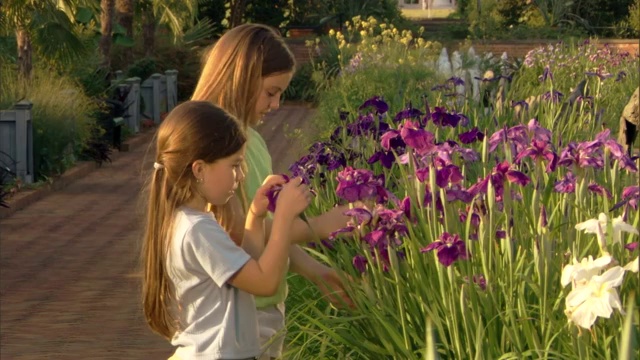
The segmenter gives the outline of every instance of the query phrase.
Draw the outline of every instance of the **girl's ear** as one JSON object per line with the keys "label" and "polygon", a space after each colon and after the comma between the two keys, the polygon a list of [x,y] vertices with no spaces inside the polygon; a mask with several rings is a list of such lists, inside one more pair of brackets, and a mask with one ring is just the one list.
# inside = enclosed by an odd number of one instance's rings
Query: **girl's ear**
{"label": "girl's ear", "polygon": [[192,163],[191,169],[195,179],[202,179],[204,176],[205,166],[205,162],[202,160],[197,160]]}

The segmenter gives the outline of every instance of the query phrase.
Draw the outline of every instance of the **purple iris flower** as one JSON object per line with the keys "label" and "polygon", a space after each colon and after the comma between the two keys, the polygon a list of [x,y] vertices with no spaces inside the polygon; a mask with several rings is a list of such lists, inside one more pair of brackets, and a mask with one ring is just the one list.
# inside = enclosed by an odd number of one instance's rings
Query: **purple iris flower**
{"label": "purple iris flower", "polygon": [[459,124],[463,126],[468,126],[470,120],[465,115],[454,112],[450,113],[446,111],[445,107],[436,107],[434,111],[431,115],[433,123],[439,126],[443,127],[448,126],[453,127],[457,127]]}
{"label": "purple iris flower", "polygon": [[[478,228],[481,220],[479,214],[474,210],[471,215],[471,220],[470,224],[475,228]],[[465,223],[466,223],[467,219],[467,214],[469,210],[468,206],[467,209],[463,212],[462,210],[458,210],[459,214],[459,218],[460,222]]]}
{"label": "purple iris flower", "polygon": [[[276,205],[279,194],[282,189],[282,185],[278,185],[273,187],[266,193],[269,203],[267,207],[267,210],[273,213],[274,213],[276,209]],[[283,174],[280,175],[285,179],[285,183],[289,183],[290,179],[287,175]],[[304,183],[304,179],[303,177],[303,181]],[[308,179],[307,182],[308,184]]]}
{"label": "purple iris flower", "polygon": [[497,131],[491,135],[488,141],[489,145],[489,151],[492,152],[502,143],[506,143],[510,145],[514,154],[518,154],[529,146],[529,137],[527,133],[527,128],[523,125],[517,125],[510,128],[505,127]]}
{"label": "purple iris flower", "polygon": [[631,172],[636,172],[638,171],[637,167],[634,162],[627,154],[622,146],[615,140],[610,137],[610,129],[606,129],[596,135],[596,140],[602,142],[604,146],[610,153],[613,159],[618,160],[621,166],[621,169],[625,169]]}
{"label": "purple iris flower", "polygon": [[540,82],[544,82],[548,79],[552,81],[553,81],[553,74],[550,69],[548,65],[544,67],[543,74],[538,77],[538,79]]}
{"label": "purple iris flower", "polygon": [[386,113],[389,109],[388,105],[382,98],[378,96],[375,96],[365,101],[359,108],[359,111],[368,107],[372,107],[375,108],[377,114],[382,114]]}
{"label": "purple iris flower", "polygon": [[587,167],[591,167],[599,169],[603,168],[604,164],[601,151],[600,150],[602,143],[596,139],[596,141],[584,142],[577,144],[573,142],[570,143],[561,151],[557,166],[566,166],[575,165],[582,168]]}
{"label": "purple iris flower", "polygon": [[340,120],[344,121],[347,120],[349,114],[350,114],[349,112],[340,110],[339,112],[339,116]]}
{"label": "purple iris flower", "polygon": [[436,250],[439,262],[446,267],[448,267],[459,259],[468,259],[465,242],[460,239],[459,235],[455,234],[452,235],[445,231],[438,239],[420,250],[423,253]]}
{"label": "purple iris flower", "polygon": [[575,192],[576,184],[576,179],[573,173],[572,172],[568,172],[565,177],[555,183],[554,188],[555,191],[561,193],[573,193]]}
{"label": "purple iris flower", "polygon": [[382,148],[387,151],[391,151],[393,148],[397,153],[399,149],[405,150],[406,144],[401,136],[400,131],[391,129],[383,133],[380,139]]}
{"label": "purple iris flower", "polygon": [[400,133],[402,138],[407,145],[413,147],[417,153],[423,155],[430,152],[436,148],[434,142],[435,138],[432,133],[421,128],[418,122],[415,122],[407,120],[401,127]]}
{"label": "purple iris flower", "polygon": [[355,256],[354,256],[352,261],[354,268],[360,272],[360,273],[364,273],[366,271],[366,267],[368,263],[368,261],[366,257],[362,255],[357,255]]}
{"label": "purple iris flower", "polygon": [[623,79],[627,77],[627,73],[623,71],[620,71],[617,75],[616,80],[614,81],[619,82],[623,80]]}
{"label": "purple iris flower", "polygon": [[585,72],[585,75],[590,76],[596,76],[601,80],[599,81],[603,81],[608,78],[613,77],[613,75],[599,68],[594,72]]}
{"label": "purple iris flower", "polygon": [[623,247],[629,251],[633,251],[637,249],[639,244],[639,242],[634,242],[627,244]]}
{"label": "purple iris flower", "polygon": [[621,195],[622,200],[614,205],[609,211],[613,211],[621,207],[627,203],[633,210],[638,210],[638,204],[640,201],[640,186],[635,185],[633,186],[629,186],[624,188]]}
{"label": "purple iris flower", "polygon": [[510,164],[505,160],[494,167],[491,174],[482,179],[468,189],[468,192],[474,196],[483,192],[485,195],[488,187],[488,182],[491,181],[492,186],[495,188],[496,198],[501,200],[505,180],[511,183],[516,183],[522,186],[526,186],[531,181],[529,177],[520,171],[510,169]]}
{"label": "purple iris flower", "polygon": [[539,126],[539,122],[535,119],[531,119],[528,124],[527,127],[532,139],[533,139],[550,143],[551,141],[552,135],[551,131],[545,128]]}
{"label": "purple iris flower", "polygon": [[387,169],[391,169],[392,166],[395,161],[395,156],[392,152],[386,151],[378,151],[372,155],[367,161],[368,164],[374,164],[379,161],[383,167]]}
{"label": "purple iris flower", "polygon": [[416,171],[416,178],[422,183],[426,181],[429,177],[429,167],[421,167],[423,168],[418,168]]}
{"label": "purple iris flower", "polygon": [[446,189],[446,196],[448,202],[452,202],[458,200],[464,203],[469,203],[473,200],[473,196],[466,190],[458,185],[452,185],[450,188]]}
{"label": "purple iris flower", "polygon": [[474,283],[480,287],[482,291],[486,290],[486,279],[483,275],[479,274],[481,275],[473,275],[472,279]]}
{"label": "purple iris flower", "polygon": [[413,220],[412,218],[411,207],[411,200],[409,196],[407,196],[401,201],[400,206],[400,208],[408,219]]}
{"label": "purple iris flower", "polygon": [[436,171],[436,184],[441,188],[445,188],[449,183],[453,184],[457,184],[461,182],[464,178],[458,166],[452,164],[444,166]]}
{"label": "purple iris flower", "polygon": [[[432,194],[429,189],[426,189],[423,201],[423,206],[427,207],[432,205],[433,198]],[[440,196],[436,196],[436,202],[435,206],[436,208],[439,212],[443,212],[444,211],[444,207],[441,200]]]}
{"label": "purple iris flower", "polygon": [[470,144],[476,141],[483,141],[484,137],[484,133],[483,133],[476,127],[475,127],[469,131],[462,133],[458,135],[459,140],[464,144]]}
{"label": "purple iris flower", "polygon": [[601,196],[605,197],[605,196],[610,199],[612,196],[610,191],[602,186],[594,182],[593,182],[588,185],[588,190]]}
{"label": "purple iris flower", "polygon": [[635,210],[639,209],[638,208],[638,202],[640,202],[640,186],[636,185],[634,186],[629,186],[624,188],[622,192],[622,199],[627,200],[628,200],[629,205]]}
{"label": "purple iris flower", "polygon": [[511,102],[511,106],[514,108],[518,106],[520,106],[526,110],[530,109],[529,108],[529,105],[525,100],[515,101],[512,100]]}
{"label": "purple iris flower", "polygon": [[557,155],[551,148],[551,144],[545,141],[533,140],[530,147],[519,153],[515,159],[515,163],[519,164],[523,158],[528,157],[532,158],[535,162],[543,159],[547,160],[546,172],[549,173],[555,171],[558,159]]}
{"label": "purple iris flower", "polygon": [[351,167],[347,167],[337,175],[338,185],[336,193],[339,197],[351,203],[358,201],[362,201],[375,198],[380,202],[387,199],[388,193],[384,187],[384,178],[374,175],[371,171],[364,169],[354,169]]}
{"label": "purple iris flower", "polygon": [[554,103],[559,103],[562,99],[564,95],[561,92],[554,90],[541,95],[543,100],[551,101]]}
{"label": "purple iris flower", "polygon": [[397,113],[394,119],[394,122],[397,123],[401,122],[402,120],[415,118],[420,117],[424,115],[419,109],[414,108],[410,106],[405,109]]}

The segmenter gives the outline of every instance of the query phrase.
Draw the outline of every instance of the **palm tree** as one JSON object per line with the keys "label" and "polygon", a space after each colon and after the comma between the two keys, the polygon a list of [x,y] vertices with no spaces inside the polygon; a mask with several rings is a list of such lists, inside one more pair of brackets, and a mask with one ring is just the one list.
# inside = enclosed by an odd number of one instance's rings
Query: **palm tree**
{"label": "palm tree", "polygon": [[112,26],[114,17],[115,5],[115,0],[101,0],[101,28],[100,51],[102,58],[101,65],[103,68],[108,70],[110,67],[110,52],[112,41]]}
{"label": "palm tree", "polygon": [[74,25],[74,19],[68,15],[73,14],[75,9],[81,5],[93,6],[92,0],[4,0],[0,5],[0,34],[7,36],[15,34],[17,42],[18,64],[18,71],[23,79],[31,79],[33,50],[37,51],[44,56],[51,59],[65,62],[69,62],[85,53],[87,49],[80,37]]}
{"label": "palm tree", "polygon": [[[116,0],[116,17],[118,22],[125,30],[125,34],[129,39],[133,39],[133,32],[134,10],[135,0]],[[132,47],[126,47],[124,51],[124,59],[125,63],[130,62],[133,58],[133,51]]]}
{"label": "palm tree", "polygon": [[194,24],[198,9],[198,3],[203,0],[138,0],[136,4],[136,9],[143,19],[142,31],[143,39],[143,45],[148,56],[155,50],[155,35],[157,24],[166,25],[170,30],[173,35],[177,38],[184,34],[185,27]]}

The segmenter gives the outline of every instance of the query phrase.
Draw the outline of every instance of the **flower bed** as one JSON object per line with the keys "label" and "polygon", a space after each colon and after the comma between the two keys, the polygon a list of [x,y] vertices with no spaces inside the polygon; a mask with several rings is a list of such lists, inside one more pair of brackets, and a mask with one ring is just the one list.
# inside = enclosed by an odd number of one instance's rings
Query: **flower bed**
{"label": "flower bed", "polygon": [[[356,305],[353,309],[335,310],[321,300],[295,304],[289,326],[290,347],[287,358],[377,359],[456,358],[502,359],[545,358],[638,358],[639,352],[633,345],[638,331],[637,305],[634,298],[638,283],[638,228],[640,224],[638,163],[612,136],[603,116],[617,117],[616,110],[632,92],[622,95],[637,82],[637,56],[617,62],[598,62],[598,54],[588,64],[560,66],[558,59],[574,56],[568,49],[541,52],[531,63],[519,68],[498,67],[481,78],[484,100],[476,103],[469,95],[454,90],[466,82],[456,77],[433,87],[421,105],[391,108],[383,98],[373,96],[358,108],[341,108],[340,125],[329,137],[313,144],[307,154],[289,168],[293,175],[306,177],[318,195],[309,213],[319,213],[339,203],[352,203],[352,222],[327,241],[314,244],[314,253],[348,275],[349,291]],[[570,102],[558,92],[583,79],[593,89]],[[306,292],[295,283],[291,293]]]}

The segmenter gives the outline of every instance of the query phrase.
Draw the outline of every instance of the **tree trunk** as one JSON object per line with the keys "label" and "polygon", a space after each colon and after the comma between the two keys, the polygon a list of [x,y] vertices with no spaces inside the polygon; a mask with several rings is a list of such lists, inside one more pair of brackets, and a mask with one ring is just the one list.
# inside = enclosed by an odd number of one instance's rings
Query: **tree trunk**
{"label": "tree trunk", "polygon": [[102,58],[101,64],[103,68],[108,69],[110,68],[110,53],[112,41],[112,27],[114,16],[114,12],[115,0],[101,0],[101,32],[102,34],[100,42],[100,51]]}
{"label": "tree trunk", "polygon": [[145,49],[145,55],[149,56],[153,54],[155,49],[155,38],[156,24],[155,17],[153,12],[153,8],[150,6],[144,9],[143,16],[143,45]]}
{"label": "tree trunk", "polygon": [[27,30],[23,28],[18,28],[16,31],[17,42],[18,58],[18,65],[19,75],[24,79],[30,79],[32,70],[32,48],[31,39],[29,34]]}
{"label": "tree trunk", "polygon": [[[116,0],[116,17],[118,22],[125,30],[127,37],[133,39],[133,31],[134,9],[134,0]],[[133,47],[125,47],[123,50],[123,59],[125,64],[127,64],[133,60]]]}
{"label": "tree trunk", "polygon": [[229,23],[230,28],[233,28],[241,24],[244,13],[246,6],[246,0],[233,0],[231,6],[231,12],[230,16]]}

